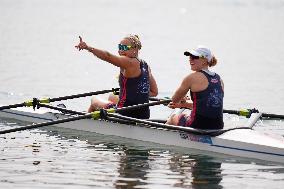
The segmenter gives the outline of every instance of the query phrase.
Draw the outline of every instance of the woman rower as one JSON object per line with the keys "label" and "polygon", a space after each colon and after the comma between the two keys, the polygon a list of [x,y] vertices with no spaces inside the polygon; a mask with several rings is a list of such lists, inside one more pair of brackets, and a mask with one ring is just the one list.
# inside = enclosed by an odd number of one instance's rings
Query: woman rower
{"label": "woman rower", "polygon": [[[168,124],[184,126],[201,129],[222,129],[224,125],[223,120],[223,108],[224,86],[223,82],[218,74],[211,71],[207,68],[217,65],[217,59],[212,55],[211,51],[207,48],[203,46],[198,46],[198,47],[189,51],[184,52],[184,56],[189,56],[189,60],[191,68],[194,72],[185,77],[180,85],[177,89],[172,97],[172,102],[168,106],[171,108],[188,108],[192,109],[191,113],[183,113],[183,112],[171,115],[167,121]],[[186,97],[187,91],[190,91],[191,99],[190,103]]]}
{"label": "woman rower", "polygon": [[[149,96],[153,97],[158,95],[158,90],[157,85],[155,79],[152,74],[149,65],[143,60],[138,57],[138,53],[142,46],[138,36],[136,35],[130,35],[123,38],[118,45],[118,52],[119,56],[110,53],[104,50],[92,47],[86,44],[79,35],[80,43],[75,47],[79,50],[87,50],[98,58],[114,65],[120,68],[119,82],[120,90],[119,94],[119,98],[114,97],[116,96],[111,95],[108,100],[103,100],[97,97],[93,97],[88,112],[91,112],[98,109],[103,108],[107,109],[115,107],[119,108],[129,106],[146,103],[150,102],[149,101]],[[127,111],[120,113],[123,115],[143,119],[148,119],[150,116],[150,111],[149,107],[148,107],[135,110]]]}

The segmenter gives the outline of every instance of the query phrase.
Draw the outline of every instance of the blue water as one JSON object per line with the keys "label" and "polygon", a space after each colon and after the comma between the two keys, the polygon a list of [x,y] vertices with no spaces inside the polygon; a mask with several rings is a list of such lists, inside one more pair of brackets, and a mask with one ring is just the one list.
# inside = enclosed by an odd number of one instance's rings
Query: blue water
{"label": "blue water", "polygon": [[[70,0],[0,0],[0,104],[10,104],[22,102],[35,97],[56,97],[117,87],[117,76],[119,69],[101,61],[86,52],[79,52],[74,48],[80,35],[93,46],[107,50],[112,53],[117,53],[117,43],[126,35],[130,33],[138,34],[143,42],[140,57],[146,60],[150,65],[158,83],[160,97],[170,96],[186,74],[191,73],[183,51],[201,44],[209,46],[218,59],[218,65],[212,69],[221,75],[225,84],[225,98],[224,105],[225,109],[255,108],[267,113],[284,114],[284,79],[282,71],[284,67],[284,0],[178,0],[174,1],[126,0],[122,1],[108,0],[84,0],[80,1]],[[36,129],[38,130],[18,132],[0,136],[0,188],[215,188],[284,188],[284,166],[265,162],[258,162],[230,157],[216,157],[212,155],[196,154],[188,150],[103,136],[49,128]],[[284,135],[284,120],[262,120],[257,123],[256,129],[277,134]],[[72,108],[81,111],[87,109],[90,98],[63,102]],[[0,130],[26,124],[17,123],[13,120],[0,119]],[[152,118],[165,118],[172,110],[153,108]],[[237,118],[231,118],[236,122],[241,121]]]}

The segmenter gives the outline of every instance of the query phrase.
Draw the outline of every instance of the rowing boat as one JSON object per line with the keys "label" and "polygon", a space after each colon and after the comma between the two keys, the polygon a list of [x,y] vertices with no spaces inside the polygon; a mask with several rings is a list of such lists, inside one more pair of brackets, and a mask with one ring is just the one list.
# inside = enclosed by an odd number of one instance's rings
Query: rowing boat
{"label": "rowing boat", "polygon": [[[106,135],[110,135],[149,142],[173,146],[177,146],[204,151],[235,156],[280,163],[284,163],[284,141],[282,136],[278,137],[273,137],[267,134],[246,127],[245,129],[233,129],[216,136],[203,135],[184,131],[176,129],[168,129],[159,127],[155,127],[143,124],[133,124],[121,123],[105,120],[82,119],[75,121],[53,125],[59,127],[83,131],[93,132]],[[43,107],[39,109],[34,110],[28,107],[20,107],[17,108],[0,111],[0,117],[5,118],[10,118],[33,123],[39,123],[58,120],[74,116],[69,114],[63,113],[59,111],[47,109]],[[256,114],[250,118],[248,123],[251,122],[255,123],[259,116],[260,115]]]}

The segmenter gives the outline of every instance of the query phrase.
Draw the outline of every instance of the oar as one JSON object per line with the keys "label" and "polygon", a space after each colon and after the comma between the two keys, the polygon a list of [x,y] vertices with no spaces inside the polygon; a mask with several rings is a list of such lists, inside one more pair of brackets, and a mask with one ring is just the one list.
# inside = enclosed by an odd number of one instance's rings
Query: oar
{"label": "oar", "polygon": [[197,129],[189,127],[179,126],[172,125],[156,122],[149,120],[145,120],[129,117],[121,115],[108,112],[106,112],[106,116],[105,119],[112,118],[116,118],[122,120],[128,121],[140,124],[161,128],[178,131],[182,131],[191,133],[195,134],[200,135],[217,136],[229,131],[233,130],[242,129],[251,129],[252,126],[237,127],[228,129],[210,130]]}
{"label": "oar", "polygon": [[35,99],[31,100],[21,103],[11,105],[1,106],[0,109],[1,110],[20,107],[26,106],[30,107],[31,106],[35,106],[35,102],[43,103],[47,103],[64,100],[77,98],[89,96],[103,94],[111,92],[114,92],[120,89],[118,88],[114,88],[110,90],[104,90],[92,92],[85,93],[73,95],[60,97],[54,98],[47,98],[39,99],[33,98]]}
{"label": "oar", "polygon": [[[66,112],[79,114],[79,115],[74,117],[61,119],[53,121],[43,122],[44,123],[33,124],[22,127],[15,128],[7,130],[0,131],[0,134],[4,134],[13,132],[18,131],[37,128],[47,126],[63,123],[73,121],[84,119],[95,118],[93,119],[98,119],[106,116],[105,113],[106,111],[100,110],[99,111],[95,111],[91,113],[83,114],[82,116],[82,112],[78,112],[71,110],[70,111],[63,108],[59,108],[58,106],[57,110],[64,111]],[[114,113],[114,112],[118,113],[123,111],[137,109],[152,106],[167,103],[169,103],[169,100],[161,100],[161,101],[135,105],[126,107],[124,107],[117,109],[108,109],[107,111],[110,112]]]}
{"label": "oar", "polygon": [[105,90],[99,91],[91,92],[80,94],[73,95],[60,97],[56,98],[53,98],[49,99],[49,102],[52,102],[64,100],[77,98],[89,96],[103,94],[111,92],[115,92],[119,90],[119,88],[113,88],[109,90]]}
{"label": "oar", "polygon": [[[252,113],[259,113],[259,111],[258,110],[254,108],[255,109],[250,109],[234,110],[225,110],[224,108],[223,112],[226,113],[233,114],[237,115],[242,116],[250,117]],[[263,113],[261,111],[261,117],[271,118],[274,119],[272,118],[280,119],[284,119],[284,115],[275,114]]]}
{"label": "oar", "polygon": [[[242,116],[250,117],[252,113],[256,113],[260,112],[258,110],[254,108],[255,109],[247,109],[235,110],[231,110],[223,109],[223,113],[233,114],[237,115]],[[284,119],[284,115],[277,114],[263,113],[262,113],[261,117],[272,118],[280,119]],[[158,101],[163,99],[161,98],[160,98],[150,97],[150,100],[153,101]],[[167,96],[166,99],[169,99]]]}
{"label": "oar", "polygon": [[39,109],[41,107],[43,107],[59,111],[65,114],[67,113],[75,115],[85,115],[86,113],[87,112],[82,112],[71,110],[64,108],[52,106],[47,104],[43,104],[39,103],[38,105]]}
{"label": "oar", "polygon": [[59,119],[54,121],[50,121],[36,124],[33,124],[22,127],[15,128],[6,130],[0,131],[0,134],[4,134],[13,132],[20,131],[24,130],[37,128],[47,126],[49,126],[62,123],[84,119],[92,118],[92,114],[90,113],[88,114],[82,115],[74,117],[69,118]]}

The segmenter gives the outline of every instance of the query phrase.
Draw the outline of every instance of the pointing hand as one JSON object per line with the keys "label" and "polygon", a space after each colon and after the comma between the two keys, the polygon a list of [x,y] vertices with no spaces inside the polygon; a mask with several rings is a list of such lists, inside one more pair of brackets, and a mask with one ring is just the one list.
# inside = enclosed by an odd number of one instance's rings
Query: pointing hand
{"label": "pointing hand", "polygon": [[89,48],[88,47],[88,45],[83,41],[81,36],[79,36],[80,41],[78,45],[74,47],[76,48],[80,51],[81,50]]}

